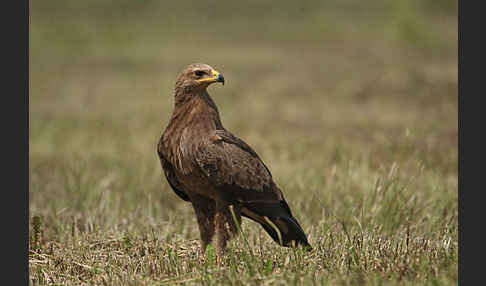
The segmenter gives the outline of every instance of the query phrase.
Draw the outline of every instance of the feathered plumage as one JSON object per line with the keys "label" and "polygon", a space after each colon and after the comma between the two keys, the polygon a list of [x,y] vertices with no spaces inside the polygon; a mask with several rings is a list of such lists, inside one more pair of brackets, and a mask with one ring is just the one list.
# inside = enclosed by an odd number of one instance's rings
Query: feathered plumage
{"label": "feathered plumage", "polygon": [[192,64],[179,74],[176,82],[174,110],[169,123],[161,137],[157,149],[163,170],[169,184],[176,194],[185,201],[191,202],[198,220],[202,243],[201,248],[203,253],[215,234],[217,238],[216,247],[219,253],[225,249],[227,240],[237,233],[238,228],[233,217],[232,210],[236,218],[237,224],[241,224],[241,215],[259,223],[276,243],[285,246],[302,245],[310,249],[306,235],[293,215],[281,191],[276,185],[268,168],[251,147],[225,129],[222,125],[217,107],[205,89],[213,82],[224,82],[224,77],[207,64]]}

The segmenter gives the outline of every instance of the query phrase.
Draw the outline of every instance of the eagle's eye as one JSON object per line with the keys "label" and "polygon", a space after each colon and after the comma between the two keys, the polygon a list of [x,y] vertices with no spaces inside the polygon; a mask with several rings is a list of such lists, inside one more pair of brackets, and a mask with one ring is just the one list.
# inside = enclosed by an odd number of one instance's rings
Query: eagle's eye
{"label": "eagle's eye", "polygon": [[199,77],[203,75],[204,73],[204,72],[200,70],[196,70],[194,73],[195,75]]}

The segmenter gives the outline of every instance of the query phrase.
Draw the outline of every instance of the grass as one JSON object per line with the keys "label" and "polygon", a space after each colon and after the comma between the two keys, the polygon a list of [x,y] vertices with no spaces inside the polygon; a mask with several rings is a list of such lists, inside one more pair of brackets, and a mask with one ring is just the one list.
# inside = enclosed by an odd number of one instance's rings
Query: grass
{"label": "grass", "polygon": [[[405,2],[369,1],[281,1],[279,5],[266,1],[185,2],[133,1],[48,1],[30,3],[29,208],[30,219],[29,276],[30,285],[415,285],[454,285],[458,284],[458,183],[457,8],[452,1],[409,1]],[[193,210],[173,193],[164,177],[154,148],[172,112],[174,78],[187,63],[206,62],[225,74],[226,84],[208,89],[219,108],[224,126],[251,145],[267,164],[314,248],[312,252],[278,247],[257,224],[244,219],[241,236],[231,242],[228,254],[218,259],[211,249],[205,257],[199,257],[199,234]]]}

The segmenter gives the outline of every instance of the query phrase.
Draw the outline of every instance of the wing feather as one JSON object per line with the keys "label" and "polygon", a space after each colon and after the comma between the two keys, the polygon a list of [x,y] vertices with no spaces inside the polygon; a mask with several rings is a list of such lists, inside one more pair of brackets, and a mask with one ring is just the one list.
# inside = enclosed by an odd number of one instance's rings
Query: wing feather
{"label": "wing feather", "polygon": [[261,193],[260,195],[254,194],[261,199],[272,198],[277,200],[277,194],[274,190],[274,184],[271,173],[253,149],[242,140],[225,130],[216,130],[209,139],[200,145],[195,153],[196,164],[211,183],[216,187],[234,193]]}
{"label": "wing feather", "polygon": [[[220,192],[223,198],[227,201],[240,204],[242,208],[242,215],[260,223],[266,232],[278,243],[284,246],[291,246],[293,241],[306,247],[311,248],[307,240],[305,233],[297,221],[292,215],[291,211],[280,190],[273,181],[271,173],[255,152],[243,141],[225,130],[217,130],[208,142],[200,147],[196,155],[196,160],[199,167],[209,180]],[[278,228],[278,233],[274,227]]]}

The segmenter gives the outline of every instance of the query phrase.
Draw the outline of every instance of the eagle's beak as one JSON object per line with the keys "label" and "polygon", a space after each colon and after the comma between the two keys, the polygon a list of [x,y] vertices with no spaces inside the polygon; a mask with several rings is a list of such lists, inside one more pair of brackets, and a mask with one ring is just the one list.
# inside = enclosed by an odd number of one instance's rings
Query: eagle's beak
{"label": "eagle's beak", "polygon": [[216,82],[221,82],[223,86],[224,84],[224,79],[223,75],[222,75],[218,73],[218,74],[216,78]]}
{"label": "eagle's beak", "polygon": [[221,82],[224,86],[224,79],[223,75],[222,75],[218,72],[214,70],[212,70],[211,73],[212,73],[212,77],[206,78],[204,78],[197,81],[202,82],[209,82],[207,83]]}

